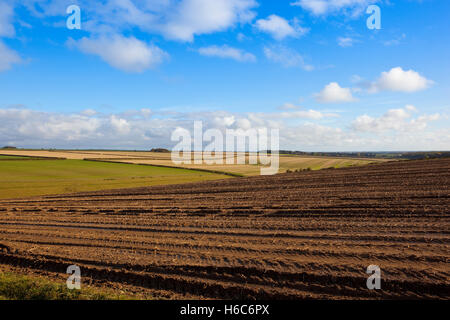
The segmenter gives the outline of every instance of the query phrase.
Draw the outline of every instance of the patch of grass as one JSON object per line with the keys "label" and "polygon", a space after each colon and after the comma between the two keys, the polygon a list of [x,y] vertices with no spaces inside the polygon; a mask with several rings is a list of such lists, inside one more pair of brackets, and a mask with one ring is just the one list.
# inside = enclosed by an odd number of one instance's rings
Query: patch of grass
{"label": "patch of grass", "polygon": [[65,284],[56,283],[40,278],[21,275],[8,272],[0,274],[0,299],[5,300],[117,300],[132,299],[133,297],[115,294],[104,291],[89,288],[78,290],[69,290]]}
{"label": "patch of grass", "polygon": [[48,160],[8,161],[0,161],[0,199],[34,196],[111,189],[126,188],[194,182],[231,178],[228,176],[219,174],[175,168],[168,168],[116,163],[98,162],[78,160]]}

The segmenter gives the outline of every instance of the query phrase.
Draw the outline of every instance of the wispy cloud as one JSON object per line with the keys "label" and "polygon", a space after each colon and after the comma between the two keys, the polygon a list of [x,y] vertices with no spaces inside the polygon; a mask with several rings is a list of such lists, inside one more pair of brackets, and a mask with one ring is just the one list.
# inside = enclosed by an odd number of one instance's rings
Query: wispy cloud
{"label": "wispy cloud", "polygon": [[[176,1],[166,0],[143,1],[133,0],[105,0],[100,2],[88,0],[79,0],[75,2],[83,9],[84,20],[83,29],[93,34],[110,33],[120,33],[136,28],[144,32],[158,33],[168,39],[191,43],[197,35],[209,34],[226,30],[240,23],[249,23],[257,14],[252,10],[259,5],[255,0],[180,0]],[[64,16],[68,2],[57,0],[23,0],[23,4],[33,14],[39,17]]]}
{"label": "wispy cloud", "polygon": [[0,2],[0,37],[13,37],[15,34],[15,29],[13,23],[14,10],[12,5],[6,2]]}
{"label": "wispy cloud", "polygon": [[339,46],[344,47],[349,47],[353,46],[353,44],[357,41],[353,38],[349,37],[338,37],[337,40]]}
{"label": "wispy cloud", "polygon": [[381,0],[298,0],[291,3],[291,6],[298,6],[305,10],[310,12],[315,15],[325,15],[335,13],[343,13],[347,15],[354,16],[358,16],[363,13],[364,10],[368,5],[379,2]]}
{"label": "wispy cloud", "polygon": [[230,47],[226,45],[218,46],[214,45],[212,46],[204,47],[197,50],[202,55],[212,57],[226,58],[235,60],[241,62],[256,62],[256,57],[252,54],[236,48]]}
{"label": "wispy cloud", "polygon": [[385,41],[382,43],[386,46],[394,46],[398,45],[406,38],[406,34],[403,33],[402,35],[393,39]]}
{"label": "wispy cloud", "polygon": [[267,59],[274,62],[278,63],[286,67],[299,67],[307,71],[311,71],[315,68],[311,65],[305,63],[303,56],[294,50],[284,46],[274,46],[270,47],[264,47],[264,53]]}
{"label": "wispy cloud", "polygon": [[22,62],[21,58],[17,52],[9,48],[0,40],[0,72],[5,71],[11,69],[11,68],[13,64],[17,64]]}

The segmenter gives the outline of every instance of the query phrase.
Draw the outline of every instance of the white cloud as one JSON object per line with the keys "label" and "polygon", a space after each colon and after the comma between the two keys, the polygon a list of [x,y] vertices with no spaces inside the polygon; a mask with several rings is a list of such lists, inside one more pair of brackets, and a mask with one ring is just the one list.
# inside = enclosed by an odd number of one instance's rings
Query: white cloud
{"label": "white cloud", "polygon": [[313,110],[309,110],[305,111],[301,110],[302,111],[283,112],[280,114],[282,118],[291,119],[297,118],[304,119],[311,119],[318,120],[323,118],[326,117],[334,116],[335,115],[325,114],[319,111]]}
{"label": "white cloud", "polygon": [[152,114],[152,110],[148,108],[142,108],[140,111],[141,115],[146,118],[149,118]]}
{"label": "white cloud", "polygon": [[159,114],[148,109],[132,110],[118,114],[102,114],[89,109],[77,114],[39,112],[24,108],[13,107],[6,109],[0,109],[0,122],[5,124],[0,130],[0,143],[5,145],[12,141],[16,141],[18,146],[51,147],[72,147],[80,148],[84,147],[121,148],[144,148],[152,146],[169,146],[174,145],[170,140],[172,130],[183,127],[189,129],[194,120],[202,120],[204,129],[213,128],[224,129],[279,128],[285,126],[284,121],[308,119],[317,120],[334,116],[314,110],[299,110],[291,112],[259,113],[232,113],[224,111],[176,113],[159,113],[164,116],[151,117],[155,114]]}
{"label": "white cloud", "polygon": [[162,62],[168,55],[168,54],[158,47],[154,45],[150,45],[133,37],[127,38],[119,35],[115,35],[111,37],[87,38],[85,37],[78,41],[72,40],[68,42],[69,46],[74,46],[84,53],[92,54],[100,56],[103,60],[112,66],[121,70],[129,72],[142,72]]}
{"label": "white cloud", "polygon": [[20,0],[21,4],[28,9],[31,13],[37,17],[42,18],[50,16],[66,15],[66,8],[71,4],[75,3],[79,4],[83,8],[87,8],[86,4],[88,4],[90,0],[80,0],[71,2],[62,0]]}
{"label": "white cloud", "polygon": [[5,2],[0,2],[0,37],[11,37],[15,35],[15,30],[12,22],[14,13],[13,7],[9,4]]}
{"label": "white cloud", "polygon": [[216,57],[233,59],[237,61],[244,62],[256,62],[256,57],[252,54],[236,48],[230,47],[226,45],[221,46],[217,46],[213,45],[214,46],[204,47],[199,49],[198,52],[202,55],[212,57]]}
{"label": "white cloud", "polygon": [[416,112],[418,111],[416,107],[412,105],[407,105],[405,106],[405,110],[406,110],[410,112]]}
{"label": "white cloud", "polygon": [[359,16],[366,9],[368,5],[379,2],[379,0],[298,0],[290,4],[293,6],[298,6],[305,10],[309,11],[315,15],[324,15],[332,13],[341,12],[353,16]]}
{"label": "white cloud", "polygon": [[112,127],[119,133],[122,134],[128,134],[130,131],[130,125],[126,119],[120,118],[115,115],[112,115],[110,119]]}
{"label": "white cloud", "polygon": [[[107,0],[101,1],[79,0],[75,2],[82,8],[83,17],[82,29],[96,35],[108,33],[119,33],[137,28],[144,32],[157,33],[169,39],[183,41],[192,42],[196,35],[208,34],[216,32],[224,31],[240,23],[247,23],[253,20],[256,14],[253,10],[259,4],[254,0],[155,0],[150,1],[132,0]],[[37,17],[56,16],[65,16],[65,10],[68,4],[66,1],[54,0],[22,0],[24,5]]]}
{"label": "white cloud", "polygon": [[302,55],[295,51],[286,47],[282,46],[274,46],[272,47],[264,47],[264,53],[266,58],[274,62],[279,63],[285,67],[299,67],[307,71],[310,71],[314,69],[313,65],[306,64]]}
{"label": "white cloud", "polygon": [[292,25],[285,19],[279,16],[272,14],[266,19],[260,19],[256,21],[255,25],[260,31],[268,33],[276,40],[282,40],[288,37],[292,37],[297,38],[307,33],[310,30],[300,26],[297,20],[293,21]]}
{"label": "white cloud", "polygon": [[426,89],[432,85],[433,81],[429,80],[422,76],[417,72],[413,70],[404,71],[401,67],[396,67],[386,72],[382,72],[381,76],[376,82],[372,83],[369,89],[369,92],[373,93],[386,90],[390,91],[407,92],[413,92],[422,90]]}
{"label": "white cloud", "polygon": [[394,39],[388,40],[383,42],[384,45],[387,46],[393,46],[398,45],[406,38],[406,34],[403,33],[401,36],[397,37]]}
{"label": "white cloud", "polygon": [[160,26],[162,32],[167,38],[184,41],[193,41],[195,35],[206,34],[225,30],[239,22],[244,23],[251,21],[256,14],[251,10],[258,5],[254,0],[182,0],[177,6],[173,8],[171,13],[167,15],[167,21]]}
{"label": "white cloud", "polygon": [[98,113],[96,112],[98,111],[96,111],[92,109],[86,109],[82,111],[81,114],[87,116],[92,116]]}
{"label": "white cloud", "polygon": [[244,34],[240,32],[239,32],[237,36],[238,37],[236,37],[239,42],[242,42],[248,39],[248,37]]}
{"label": "white cloud", "polygon": [[323,103],[334,103],[353,102],[357,100],[352,96],[351,88],[343,88],[336,82],[331,82],[322,89],[321,93],[316,94],[316,100]]}
{"label": "white cloud", "polygon": [[0,42],[0,72],[8,70],[11,68],[13,64],[16,64],[22,62],[22,60],[17,52],[9,48],[1,41]]}
{"label": "white cloud", "polygon": [[443,117],[437,114],[421,115],[413,118],[413,112],[418,112],[411,106],[401,109],[391,109],[378,119],[366,115],[356,118],[351,124],[351,128],[345,123],[340,123],[338,127],[321,124],[316,122],[336,116],[315,110],[297,110],[292,112],[258,113],[232,113],[225,111],[178,113],[170,113],[154,112],[156,117],[144,115],[148,112],[140,110],[132,110],[119,114],[106,114],[98,113],[94,115],[40,112],[20,107],[12,107],[0,110],[0,145],[14,145],[20,147],[49,148],[85,148],[148,149],[152,147],[162,147],[171,148],[176,144],[169,139],[176,128],[186,128],[192,132],[194,120],[203,120],[203,129],[216,128],[223,132],[227,129],[250,128],[278,128],[280,132],[280,145],[282,149],[321,151],[411,150],[445,150],[450,144],[450,129],[432,129],[430,123]]}
{"label": "white cloud", "polygon": [[279,110],[288,111],[300,109],[300,107],[295,105],[291,103],[287,103],[283,104],[284,105],[278,107],[277,109]]}
{"label": "white cloud", "polygon": [[359,116],[352,124],[353,129],[357,131],[381,133],[392,130],[399,131],[421,131],[425,129],[429,122],[439,120],[441,116],[438,114],[420,116],[412,120],[412,113],[418,111],[413,105],[408,105],[401,109],[391,109],[389,110],[379,118],[374,118],[367,115]]}
{"label": "white cloud", "polygon": [[217,126],[224,126],[228,127],[232,126],[235,122],[235,116],[231,115],[232,116],[215,117],[214,120],[214,124]]}
{"label": "white cloud", "polygon": [[249,119],[245,118],[240,118],[236,120],[236,128],[239,129],[247,130],[251,128],[252,128],[252,124]]}
{"label": "white cloud", "polygon": [[339,46],[344,47],[349,47],[353,46],[353,45],[355,41],[353,38],[349,37],[338,37],[337,41]]}
{"label": "white cloud", "polygon": [[94,134],[100,126],[99,120],[95,118],[75,114],[69,115],[39,112],[28,110],[20,110],[9,109],[0,111],[0,118],[7,118],[10,122],[7,129],[0,131],[0,135],[5,139],[5,136],[17,141],[23,139],[34,140],[38,138],[41,142],[52,141],[56,141],[63,137],[68,142],[83,139],[95,138]]}

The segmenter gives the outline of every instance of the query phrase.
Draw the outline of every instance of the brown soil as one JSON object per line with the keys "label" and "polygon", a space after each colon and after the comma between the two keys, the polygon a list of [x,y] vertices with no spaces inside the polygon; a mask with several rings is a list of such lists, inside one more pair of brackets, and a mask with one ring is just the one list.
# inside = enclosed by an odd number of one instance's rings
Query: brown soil
{"label": "brown soil", "polygon": [[[276,299],[405,299],[450,299],[450,249],[450,159],[435,160],[390,162],[362,167],[283,174],[272,176],[233,179],[201,183],[51,196],[30,199],[0,200],[0,263],[31,272],[65,274],[66,267],[74,263],[81,267],[83,279],[103,286],[124,289],[163,298]],[[382,290],[367,290],[365,269],[372,264],[381,266]]]}

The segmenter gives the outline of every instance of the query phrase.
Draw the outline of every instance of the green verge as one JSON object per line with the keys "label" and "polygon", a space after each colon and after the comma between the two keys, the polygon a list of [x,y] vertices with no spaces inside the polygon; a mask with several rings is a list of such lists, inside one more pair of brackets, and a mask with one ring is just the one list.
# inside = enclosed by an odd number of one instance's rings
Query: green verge
{"label": "green verge", "polygon": [[123,300],[136,299],[132,296],[120,295],[98,289],[86,288],[82,288],[79,290],[69,290],[65,284],[56,283],[42,278],[26,276],[13,273],[7,272],[5,273],[0,273],[0,300]]}
{"label": "green verge", "polygon": [[8,161],[0,161],[0,199],[20,198],[34,196],[102,190],[111,189],[140,187],[158,185],[177,184],[231,178],[223,174],[176,168],[156,167],[131,164],[100,162],[77,160],[38,160],[18,161],[14,160]]}

